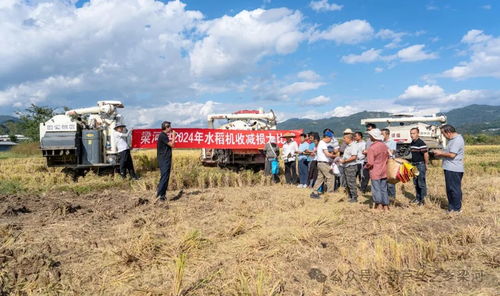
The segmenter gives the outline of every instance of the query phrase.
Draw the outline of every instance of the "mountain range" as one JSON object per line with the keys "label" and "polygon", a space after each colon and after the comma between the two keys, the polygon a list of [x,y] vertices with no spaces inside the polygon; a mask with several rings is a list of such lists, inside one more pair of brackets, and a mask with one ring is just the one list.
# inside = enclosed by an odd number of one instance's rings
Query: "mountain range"
{"label": "mountain range", "polygon": [[[455,127],[459,133],[468,134],[477,134],[482,133],[500,135],[500,106],[482,105],[475,104],[464,107],[437,114],[447,116],[447,122]],[[302,129],[306,132],[313,131],[321,132],[326,128],[331,128],[336,135],[342,134],[343,130],[350,128],[354,131],[364,131],[365,127],[360,124],[361,119],[370,118],[390,117],[391,113],[383,112],[362,111],[349,116],[341,117],[334,117],[319,119],[306,119],[292,118],[278,124],[278,129]]]}

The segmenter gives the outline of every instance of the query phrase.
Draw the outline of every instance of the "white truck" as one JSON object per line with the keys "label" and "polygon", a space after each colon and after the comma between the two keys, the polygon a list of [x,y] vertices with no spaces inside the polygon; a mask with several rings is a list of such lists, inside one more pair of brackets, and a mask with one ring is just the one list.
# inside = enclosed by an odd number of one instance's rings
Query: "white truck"
{"label": "white truck", "polygon": [[70,110],[62,114],[56,115],[46,122],[40,124],[40,148],[44,157],[47,159],[47,165],[50,167],[63,167],[74,172],[80,172],[92,169],[99,170],[114,168],[119,162],[118,156],[112,134],[114,129],[118,124],[122,124],[122,116],[118,113],[118,109],[124,107],[120,101],[99,101],[95,107],[76,109]]}
{"label": "white truck", "polygon": [[390,139],[394,140],[397,144],[397,157],[405,158],[407,159],[411,158],[410,143],[411,143],[410,130],[413,128],[418,128],[420,132],[420,137],[426,144],[429,150],[438,149],[442,149],[446,144],[446,138],[442,135],[438,125],[429,123],[445,124],[447,120],[446,116],[442,115],[420,116],[414,116],[411,114],[395,114],[391,117],[385,118],[369,118],[361,120],[361,125],[365,125],[369,123],[373,123],[379,125],[385,123],[390,131]]}
{"label": "white truck", "polygon": [[[275,113],[272,111],[265,113],[263,109],[257,110],[241,110],[233,113],[221,114],[214,114],[208,115],[208,127],[213,128],[233,130],[276,130],[277,125]],[[264,167],[265,158],[261,150],[255,149],[202,149],[201,161],[204,166],[214,166],[236,168],[251,168],[258,170]],[[215,120],[225,120],[226,122],[217,127],[213,124]]]}

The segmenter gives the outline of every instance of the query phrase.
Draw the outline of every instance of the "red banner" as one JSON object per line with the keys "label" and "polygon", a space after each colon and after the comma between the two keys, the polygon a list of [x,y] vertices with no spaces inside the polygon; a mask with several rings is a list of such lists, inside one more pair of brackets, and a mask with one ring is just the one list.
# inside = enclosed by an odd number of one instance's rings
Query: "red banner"
{"label": "red banner", "polygon": [[[271,137],[275,137],[278,145],[282,146],[285,140],[282,136],[288,133],[293,133],[295,136],[295,141],[299,142],[300,135],[304,130],[265,130],[261,131],[247,130],[232,130],[210,129],[184,128],[174,129],[176,133],[175,148],[206,148],[229,149],[263,149],[264,145],[268,142]],[[156,148],[158,137],[161,133],[161,129],[134,129],[132,132],[132,148],[151,149]]]}

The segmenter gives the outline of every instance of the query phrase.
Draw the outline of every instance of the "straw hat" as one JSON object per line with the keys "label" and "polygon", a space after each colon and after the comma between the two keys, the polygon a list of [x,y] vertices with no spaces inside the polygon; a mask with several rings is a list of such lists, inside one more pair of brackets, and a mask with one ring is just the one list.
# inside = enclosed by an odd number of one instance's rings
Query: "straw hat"
{"label": "straw hat", "polygon": [[295,134],[290,132],[288,132],[281,136],[281,138],[294,138],[295,136]]}
{"label": "straw hat", "polygon": [[369,131],[368,130],[368,134],[374,138],[376,140],[382,141],[384,139],[382,134],[381,133],[380,129],[376,128],[374,129],[373,129]]}
{"label": "straw hat", "polygon": [[344,130],[343,134],[351,134],[354,132],[349,128],[348,128]]}
{"label": "straw hat", "polygon": [[122,127],[126,127],[126,125],[124,124],[119,124],[115,126],[114,129],[116,129]]}

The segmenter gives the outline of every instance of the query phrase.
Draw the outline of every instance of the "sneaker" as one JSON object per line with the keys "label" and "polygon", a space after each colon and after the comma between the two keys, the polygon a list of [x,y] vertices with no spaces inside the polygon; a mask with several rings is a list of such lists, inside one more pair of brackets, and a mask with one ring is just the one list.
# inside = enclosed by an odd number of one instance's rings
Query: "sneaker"
{"label": "sneaker", "polygon": [[303,185],[302,184],[298,184],[297,187],[298,188],[303,188]]}
{"label": "sneaker", "polygon": [[157,201],[161,202],[165,202],[166,201],[166,197],[165,196],[162,196],[158,197]]}
{"label": "sneaker", "polygon": [[319,197],[321,196],[317,193],[314,192],[310,194],[310,198],[317,199],[321,198]]}

